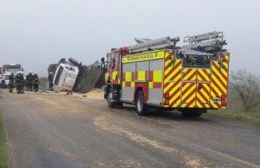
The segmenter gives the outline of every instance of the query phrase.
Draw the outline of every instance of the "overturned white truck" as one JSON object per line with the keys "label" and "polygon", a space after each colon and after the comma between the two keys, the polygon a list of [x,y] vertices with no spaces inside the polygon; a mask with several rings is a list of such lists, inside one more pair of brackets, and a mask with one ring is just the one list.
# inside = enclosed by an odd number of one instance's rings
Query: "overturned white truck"
{"label": "overturned white truck", "polygon": [[100,62],[96,61],[96,62],[92,64],[87,66],[80,63],[74,59],[70,58],[67,62],[64,58],[60,60],[58,64],[51,64],[48,69],[48,71],[54,74],[53,81],[52,79],[53,85],[53,90],[56,91],[71,91],[85,93],[89,91],[93,88],[99,88],[103,86],[104,82],[104,71],[101,67],[101,66]]}
{"label": "overturned white truck", "polygon": [[73,91],[74,86],[76,82],[77,78],[79,74],[79,67],[82,65],[75,60],[71,58],[67,61],[64,58],[59,61],[59,62],[56,69],[53,80],[53,89],[56,91]]}

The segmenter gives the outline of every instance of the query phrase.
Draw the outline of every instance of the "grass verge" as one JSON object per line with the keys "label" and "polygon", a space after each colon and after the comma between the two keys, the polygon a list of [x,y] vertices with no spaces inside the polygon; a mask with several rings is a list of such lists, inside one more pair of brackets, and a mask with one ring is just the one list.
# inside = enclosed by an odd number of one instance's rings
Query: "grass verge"
{"label": "grass verge", "polygon": [[255,126],[260,127],[260,112],[237,112],[225,110],[218,110],[214,111],[210,111],[208,112],[208,116],[213,117],[222,118],[224,119],[238,121],[247,124]]}
{"label": "grass verge", "polygon": [[9,166],[9,149],[7,143],[7,141],[5,133],[2,113],[0,111],[0,168],[8,168]]}

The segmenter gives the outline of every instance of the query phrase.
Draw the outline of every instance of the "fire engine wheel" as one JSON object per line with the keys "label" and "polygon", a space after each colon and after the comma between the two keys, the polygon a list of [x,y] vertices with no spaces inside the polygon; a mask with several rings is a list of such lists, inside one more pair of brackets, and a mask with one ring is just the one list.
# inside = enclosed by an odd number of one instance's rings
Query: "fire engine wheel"
{"label": "fire engine wheel", "polygon": [[138,115],[145,115],[146,113],[146,105],[144,103],[144,95],[142,91],[138,91],[136,95],[136,111]]}

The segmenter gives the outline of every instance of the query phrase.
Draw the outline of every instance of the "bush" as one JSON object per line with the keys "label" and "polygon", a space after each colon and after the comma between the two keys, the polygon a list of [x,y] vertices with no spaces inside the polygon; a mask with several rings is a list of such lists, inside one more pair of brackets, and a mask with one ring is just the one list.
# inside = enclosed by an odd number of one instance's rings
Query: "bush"
{"label": "bush", "polygon": [[260,88],[259,81],[257,77],[251,73],[245,70],[239,70],[237,71],[232,73],[231,76],[231,80],[230,85],[231,83],[231,89],[235,91],[238,95],[242,101],[245,111],[248,111],[260,104]]}

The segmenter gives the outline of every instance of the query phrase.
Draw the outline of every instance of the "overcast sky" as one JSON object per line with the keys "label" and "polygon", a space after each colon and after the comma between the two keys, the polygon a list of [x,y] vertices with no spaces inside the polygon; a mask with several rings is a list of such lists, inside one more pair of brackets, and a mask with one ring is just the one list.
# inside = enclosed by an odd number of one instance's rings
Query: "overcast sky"
{"label": "overcast sky", "polygon": [[228,43],[226,47],[231,53],[231,70],[245,68],[255,73],[259,73],[260,59],[260,0],[219,0],[215,1],[209,0],[106,0],[0,0],[0,64],[9,63],[21,63],[24,67],[26,72],[30,70],[38,73],[42,76],[47,74],[47,68],[50,63],[55,63],[62,57],[72,57],[86,64],[89,64],[102,57],[113,47],[119,47],[134,44],[133,38],[138,37],[157,38],[167,36],[180,36],[181,40],[185,35],[192,35],[216,30],[225,32],[225,37]]}

